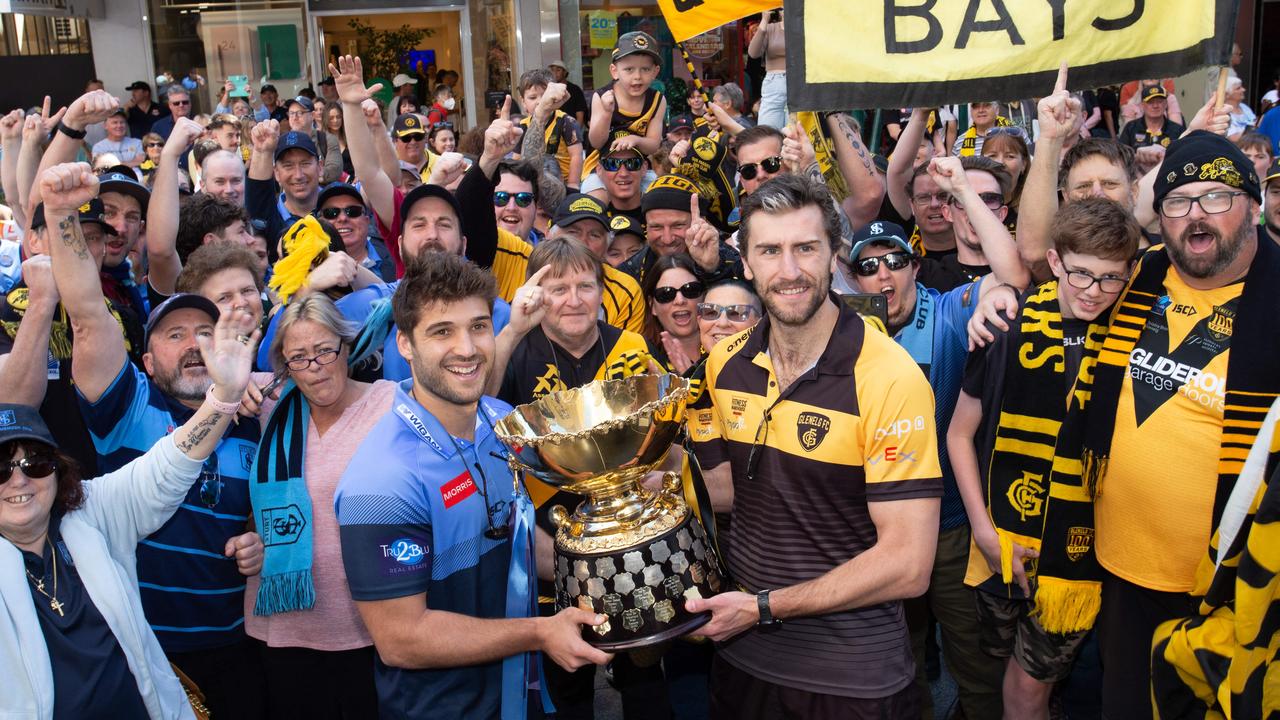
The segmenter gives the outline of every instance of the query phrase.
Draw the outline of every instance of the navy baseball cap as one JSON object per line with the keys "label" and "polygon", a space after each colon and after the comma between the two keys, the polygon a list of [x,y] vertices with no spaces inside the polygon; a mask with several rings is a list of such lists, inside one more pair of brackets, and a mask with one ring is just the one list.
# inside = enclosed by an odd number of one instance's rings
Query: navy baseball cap
{"label": "navy baseball cap", "polygon": [[453,210],[458,220],[463,235],[465,235],[465,226],[462,225],[463,219],[462,211],[459,202],[453,194],[443,187],[432,184],[424,184],[412,189],[404,198],[400,207],[401,218],[408,218],[411,207],[420,200],[433,197],[441,199],[448,203]]}
{"label": "navy baseball cap", "polygon": [[26,405],[4,403],[0,405],[0,444],[16,440],[34,440],[55,448],[57,444],[54,440],[46,424],[36,408]]}
{"label": "navy baseball cap", "polygon": [[319,156],[316,146],[310,136],[305,133],[294,131],[290,131],[281,136],[277,144],[272,161],[278,161],[283,154],[289,150],[298,149],[303,150],[314,157],[319,158]]}
{"label": "navy baseball cap", "polygon": [[858,230],[851,239],[851,249],[848,256],[849,262],[856,262],[862,250],[869,245],[877,243],[888,244],[914,255],[913,251],[903,228],[895,223],[877,220],[867,224]]}
{"label": "navy baseball cap", "polygon": [[329,199],[340,196],[348,196],[354,198],[362,204],[365,202],[359,190],[353,185],[346,183],[338,182],[334,182],[323,188],[318,197],[316,207],[321,208]]}
{"label": "navy baseball cap", "polygon": [[294,104],[301,106],[305,111],[310,112],[314,110],[314,102],[305,96],[298,96],[293,98],[292,98],[285,103],[286,111]]}
{"label": "navy baseball cap", "polygon": [[[117,231],[105,221],[105,208],[100,198],[96,197],[78,208],[78,218],[81,224],[94,223],[100,225],[105,233],[111,235],[118,235]],[[46,221],[43,203],[39,203],[36,208],[30,224],[32,230],[46,226]]]}
{"label": "navy baseball cap", "polygon": [[145,326],[144,348],[149,344],[150,335],[158,324],[169,314],[182,309],[195,309],[207,313],[216,324],[220,314],[218,308],[213,302],[202,296],[190,293],[178,293],[171,296],[151,311]]}
{"label": "navy baseball cap", "polygon": [[694,119],[692,115],[688,113],[682,113],[672,117],[667,128],[668,133],[674,130],[683,129],[688,129],[692,130],[694,126]]}
{"label": "navy baseball cap", "polygon": [[123,173],[124,167],[119,170],[114,169],[99,177],[99,196],[103,193],[114,192],[134,197],[139,203],[143,220],[145,220],[151,194],[149,189],[137,180],[137,177],[131,169]]}

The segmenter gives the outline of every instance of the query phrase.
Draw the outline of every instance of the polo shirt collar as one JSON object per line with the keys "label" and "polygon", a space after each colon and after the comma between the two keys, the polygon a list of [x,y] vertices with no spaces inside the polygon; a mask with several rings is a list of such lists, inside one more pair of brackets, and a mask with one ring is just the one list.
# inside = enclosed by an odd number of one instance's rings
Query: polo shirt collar
{"label": "polo shirt collar", "polygon": [[[413,378],[400,381],[397,391],[393,411],[400,421],[423,440],[431,448],[444,459],[450,459],[458,454],[457,449],[448,432],[429,410],[422,406],[412,394]],[[491,422],[484,419],[482,413],[494,414],[492,410],[484,406],[484,400],[482,399],[475,418],[475,442],[458,439],[459,444],[480,446],[492,433]]]}
{"label": "polo shirt collar", "polygon": [[[838,311],[837,321],[825,348],[814,367],[819,374],[834,375],[851,375],[862,343],[854,341],[864,329],[864,322],[857,312],[841,301],[837,294],[830,292],[829,299],[834,302]],[[767,355],[769,334],[771,329],[770,318],[766,312],[744,344],[743,357],[749,357],[753,363],[772,372],[772,363]]]}

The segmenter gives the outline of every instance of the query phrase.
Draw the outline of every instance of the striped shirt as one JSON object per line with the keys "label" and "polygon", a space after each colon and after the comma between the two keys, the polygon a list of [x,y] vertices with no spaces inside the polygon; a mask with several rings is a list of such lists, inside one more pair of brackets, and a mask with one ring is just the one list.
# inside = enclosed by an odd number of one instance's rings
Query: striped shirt
{"label": "striped shirt", "polygon": [[[141,541],[137,549],[137,574],[145,615],[165,652],[189,652],[225,646],[243,640],[244,580],[233,559],[223,556],[226,539],[245,533],[250,507],[248,480],[260,437],[258,422],[232,424],[176,513],[162,527]],[[99,455],[99,471],[108,474],[143,454],[195,413],[167,394],[133,364],[126,362],[117,378],[95,404],[78,395],[80,407]]]}
{"label": "striped shirt", "polygon": [[[717,345],[708,358],[706,376],[712,411],[691,415],[690,431],[699,461],[708,469],[729,461],[734,485],[732,524],[725,559],[734,578],[751,592],[790,586],[817,578],[874,546],[877,536],[868,503],[939,497],[942,491],[930,388],[906,352],[881,332],[869,331],[857,313],[842,306],[837,324],[820,359],[787,388],[779,389],[768,352],[769,318],[762,319],[753,329]],[[907,686],[915,674],[901,601],[893,601],[825,615],[789,619],[774,631],[749,630],[720,647],[721,656],[732,665],[767,682],[812,693],[861,698],[887,697]]]}

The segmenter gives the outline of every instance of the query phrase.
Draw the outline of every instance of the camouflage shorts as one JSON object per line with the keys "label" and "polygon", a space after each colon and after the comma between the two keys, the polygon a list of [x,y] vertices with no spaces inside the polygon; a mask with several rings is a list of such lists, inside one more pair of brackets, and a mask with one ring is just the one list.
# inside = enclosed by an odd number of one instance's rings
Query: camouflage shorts
{"label": "camouflage shorts", "polygon": [[1032,615],[1032,603],[1025,599],[1010,599],[980,590],[974,592],[980,628],[979,647],[989,655],[1001,658],[1013,657],[1021,668],[1034,679],[1047,683],[1057,682],[1068,676],[1088,631],[1064,634],[1048,633]]}

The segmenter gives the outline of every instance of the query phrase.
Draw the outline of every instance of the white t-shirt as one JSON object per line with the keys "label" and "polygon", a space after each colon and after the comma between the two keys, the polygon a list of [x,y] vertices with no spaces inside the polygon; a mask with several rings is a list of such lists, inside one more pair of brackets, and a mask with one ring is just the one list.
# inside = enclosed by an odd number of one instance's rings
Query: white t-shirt
{"label": "white t-shirt", "polygon": [[93,155],[96,157],[100,155],[109,153],[117,156],[124,163],[144,157],[144,151],[141,139],[126,137],[118,142],[108,139],[101,140],[92,146]]}

